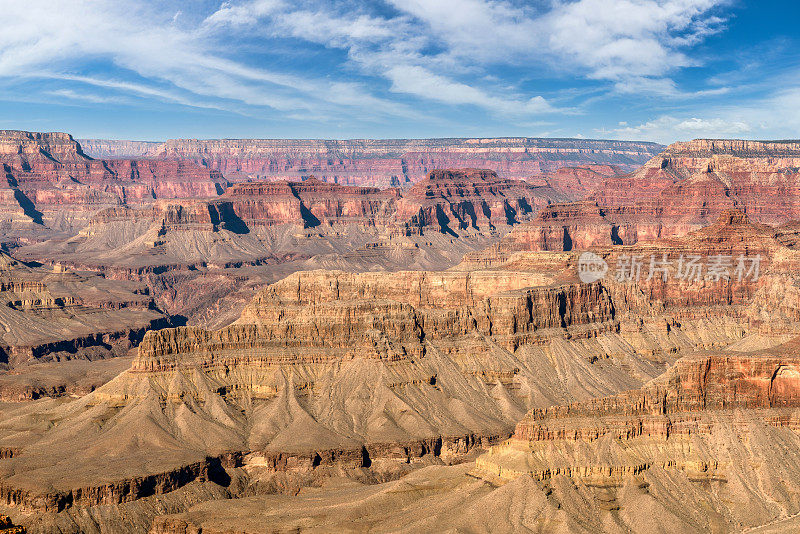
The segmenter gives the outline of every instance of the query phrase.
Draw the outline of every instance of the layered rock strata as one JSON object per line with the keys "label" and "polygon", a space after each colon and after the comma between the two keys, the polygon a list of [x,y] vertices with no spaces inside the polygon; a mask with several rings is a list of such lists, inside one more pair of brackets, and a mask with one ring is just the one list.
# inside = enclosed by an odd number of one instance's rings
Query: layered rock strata
{"label": "layered rock strata", "polygon": [[663,152],[649,161],[640,169],[628,175],[606,178],[590,197],[617,219],[630,218],[634,223],[648,223],[647,236],[674,235],[709,224],[724,210],[737,208],[756,221],[773,225],[800,218],[800,197],[797,182],[800,154],[797,143],[726,140],[700,140],[672,144]]}
{"label": "layered rock strata", "polygon": [[[588,508],[608,509],[609,500],[618,514],[611,530],[649,530],[636,523],[637,507],[645,503],[663,517],[671,517],[688,532],[715,529],[729,531],[779,522],[798,513],[798,500],[786,497],[796,491],[799,481],[790,469],[798,455],[797,408],[800,404],[800,364],[797,340],[771,349],[751,352],[727,351],[684,357],[669,371],[640,389],[580,403],[533,410],[518,424],[513,437],[476,460],[477,474],[503,482],[530,476],[542,490],[568,483],[595,489],[585,493]],[[688,513],[674,504],[681,501],[691,509],[704,507],[705,514]],[[639,485],[641,498],[631,501],[628,488]],[[574,509],[565,520],[579,523],[581,518]],[[764,481],[757,490],[749,490],[756,481]]]}
{"label": "layered rock strata", "polygon": [[[494,250],[500,256],[523,250],[546,250],[559,251],[620,244],[632,244],[642,241],[683,235],[711,224],[722,214],[733,209],[741,211],[755,222],[778,225],[800,217],[796,184],[799,159],[795,144],[788,142],[775,142],[697,140],[690,142],[673,144],[638,170],[627,175],[603,176],[588,179],[591,189],[581,189],[589,195],[586,200],[548,207],[534,219],[519,226]],[[564,168],[547,181],[558,187],[555,177],[564,174],[568,184],[573,170]],[[580,182],[571,186],[581,188]]]}
{"label": "layered rock strata", "polygon": [[217,196],[227,184],[219,172],[183,161],[95,160],[86,155],[80,146],[70,135],[63,133],[36,133],[16,131],[0,131],[0,164],[5,177],[0,192],[0,226],[5,234],[29,238],[52,231],[80,228],[95,211],[103,208],[128,204],[135,205],[151,202],[154,198],[199,197]]}
{"label": "layered rock strata", "polygon": [[[215,331],[187,327],[147,333],[129,370],[83,398],[60,406],[44,404],[11,411],[0,426],[0,445],[16,452],[0,464],[0,485],[5,500],[17,509],[60,515],[77,506],[93,514],[94,507],[137,500],[151,494],[170,493],[191,483],[223,476],[214,466],[245,473],[252,482],[284,472],[311,472],[326,465],[375,466],[392,466],[426,456],[454,461],[482,440],[496,441],[528,409],[624,389],[657,375],[680,354],[701,347],[728,345],[747,333],[724,315],[685,317],[680,324],[660,316],[623,323],[617,317],[627,309],[624,300],[617,304],[603,285],[566,281],[561,269],[525,271],[504,270],[437,273],[352,273],[320,271],[294,274],[262,291],[231,326]],[[68,422],[49,429],[28,427],[31,409]],[[98,480],[87,463],[99,450],[119,451],[105,456],[104,482]],[[43,467],[57,442],[61,461]],[[73,476],[63,479],[64,462],[68,462]]]}
{"label": "layered rock strata", "polygon": [[77,139],[77,141],[88,156],[98,159],[137,159],[145,157],[148,153],[157,147],[160,143],[156,141],[111,140],[109,139]]}
{"label": "layered rock strata", "polygon": [[657,153],[661,146],[651,143],[561,139],[499,138],[493,139],[357,140],[267,140],[263,139],[223,140],[171,140],[149,150],[147,154],[155,158],[188,160],[221,172],[231,180],[254,179],[297,179],[314,175],[325,181],[351,185],[387,187],[392,186],[405,187],[421,180],[433,169],[464,167],[491,169],[504,178],[521,180],[556,170],[561,167],[587,164],[616,165],[625,170],[632,170]]}
{"label": "layered rock strata", "polygon": [[141,285],[126,283],[115,283],[96,276],[76,273],[61,269],[55,270],[25,264],[0,253],[0,324],[4,331],[0,336],[0,363],[6,367],[43,359],[95,358],[124,352],[140,341],[147,329],[169,325],[165,315],[154,308],[152,299]]}
{"label": "layered rock strata", "polygon": [[142,207],[118,206],[97,210],[77,235],[54,239],[18,248],[16,253],[26,259],[97,271],[109,277],[146,281],[158,297],[163,310],[192,317],[209,316],[218,299],[215,292],[199,294],[206,280],[230,289],[230,295],[243,288],[245,293],[230,301],[233,320],[258,283],[269,283],[295,270],[324,267],[356,270],[443,269],[456,264],[464,253],[486,246],[520,221],[530,219],[542,206],[564,198],[552,188],[499,178],[490,171],[456,170],[438,172],[408,191],[345,186],[310,179],[303,182],[252,182],[235,184],[216,199],[156,199]]}

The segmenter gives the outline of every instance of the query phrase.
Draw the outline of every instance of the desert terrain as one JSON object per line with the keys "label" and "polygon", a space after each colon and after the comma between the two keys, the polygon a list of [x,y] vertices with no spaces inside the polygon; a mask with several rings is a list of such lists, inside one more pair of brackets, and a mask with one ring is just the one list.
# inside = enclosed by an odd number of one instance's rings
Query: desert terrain
{"label": "desert terrain", "polygon": [[399,140],[171,140],[162,142],[76,140],[70,134],[0,131],[0,161],[6,176],[0,199],[0,532],[185,534],[295,532],[778,532],[797,528],[800,504],[800,143],[696,139],[667,146],[637,142],[520,138]]}

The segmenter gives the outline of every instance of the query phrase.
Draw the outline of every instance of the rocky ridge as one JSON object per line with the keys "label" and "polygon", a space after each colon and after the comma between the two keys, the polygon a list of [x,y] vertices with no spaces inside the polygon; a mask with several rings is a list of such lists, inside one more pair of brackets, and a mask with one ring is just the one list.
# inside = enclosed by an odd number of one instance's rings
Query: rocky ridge
{"label": "rocky ridge", "polygon": [[[595,190],[584,200],[549,206],[532,219],[516,227],[493,250],[494,255],[505,256],[516,251],[560,251],[623,244],[628,245],[657,238],[680,236],[710,225],[723,213],[735,209],[744,213],[755,222],[779,226],[800,217],[797,203],[800,196],[796,186],[799,161],[795,148],[797,143],[717,140],[696,140],[690,142],[673,144],[634,173],[602,178],[594,182]],[[792,227],[774,231],[791,239]],[[558,172],[570,173],[567,168]]]}
{"label": "rocky ridge", "polygon": [[800,156],[795,142],[772,142],[698,139],[693,141],[670,145],[663,152],[629,175],[607,178],[590,197],[616,218],[630,218],[636,221],[657,223],[658,227],[651,231],[650,236],[673,235],[710,224],[725,209],[739,209],[758,222],[777,225],[800,217],[800,191],[796,188]]}
{"label": "rocky ridge", "polygon": [[77,139],[83,150],[91,157],[98,159],[139,159],[143,158],[161,143],[154,141],[113,140],[105,139]]}
{"label": "rocky ridge", "polygon": [[37,133],[0,130],[0,161],[5,178],[0,190],[0,225],[6,238],[13,237],[24,240],[36,239],[60,231],[78,230],[95,211],[112,206],[146,204],[157,198],[169,198],[193,196],[217,196],[227,184],[221,174],[190,163],[177,161],[95,160],[86,155],[78,143],[67,133]]}
{"label": "rocky ridge", "polygon": [[156,158],[188,160],[221,172],[228,178],[235,181],[248,179],[295,180],[314,175],[325,181],[351,185],[387,187],[392,186],[406,187],[424,178],[431,170],[447,168],[485,168],[493,170],[503,178],[520,180],[554,171],[561,167],[589,164],[599,164],[598,172],[603,172],[602,166],[616,165],[625,170],[632,170],[654,155],[662,146],[652,143],[564,139],[497,138],[491,139],[351,140],[303,140],[231,139],[207,140],[175,139],[151,148],[145,155]]}

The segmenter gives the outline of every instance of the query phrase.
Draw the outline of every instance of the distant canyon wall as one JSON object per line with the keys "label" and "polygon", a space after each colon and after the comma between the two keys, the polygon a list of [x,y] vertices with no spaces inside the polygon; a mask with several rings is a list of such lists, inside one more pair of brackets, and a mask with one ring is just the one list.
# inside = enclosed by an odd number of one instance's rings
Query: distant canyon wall
{"label": "distant canyon wall", "polygon": [[590,165],[614,165],[622,172],[632,171],[657,154],[664,147],[655,143],[594,140],[524,138],[454,138],[444,139],[308,140],[274,139],[221,139],[213,140],[175,139],[160,143],[88,139],[80,141],[86,153],[94,157],[127,157],[186,160],[220,172],[232,181],[255,179],[278,179],[297,180],[313,175],[324,181],[353,185],[405,187],[421,180],[432,170],[446,168],[478,168],[494,170],[501,178],[524,179],[554,172],[563,167]]}

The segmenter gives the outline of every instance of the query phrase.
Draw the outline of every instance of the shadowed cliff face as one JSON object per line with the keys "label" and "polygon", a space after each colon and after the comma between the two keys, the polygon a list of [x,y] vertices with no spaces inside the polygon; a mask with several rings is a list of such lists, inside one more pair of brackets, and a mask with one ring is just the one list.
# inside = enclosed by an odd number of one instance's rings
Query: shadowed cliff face
{"label": "shadowed cliff face", "polygon": [[[106,276],[144,281],[157,293],[158,305],[169,312],[220,324],[232,321],[259,284],[272,281],[298,269],[322,267],[353,269],[447,268],[456,263],[464,252],[481,248],[504,233],[509,227],[533,216],[542,206],[569,198],[553,187],[500,178],[491,171],[443,171],[410,191],[345,186],[312,178],[302,181],[260,181],[229,185],[219,172],[181,159],[92,160],[69,135],[4,132],[4,166],[8,187],[0,189],[0,225],[3,241],[16,248],[20,258],[103,272]],[[212,316],[230,306],[227,317],[218,320]],[[220,288],[228,288],[227,301],[220,301]]]}
{"label": "shadowed cliff face", "polygon": [[4,515],[0,514],[0,534],[25,534],[26,532],[25,528],[20,526],[15,526],[9,517]]}
{"label": "shadowed cliff face", "polygon": [[[0,188],[0,224],[7,226],[6,235],[23,241],[61,234],[73,235],[91,222],[105,218],[104,210],[113,210],[119,220],[120,208],[131,208],[130,216],[149,218],[147,213],[157,200],[186,198],[186,211],[196,211],[197,199],[218,196],[229,184],[220,172],[180,159],[134,159],[94,160],[84,154],[80,146],[67,134],[41,134],[3,130],[0,134],[0,161],[4,166],[7,185]],[[236,215],[232,221],[217,220],[222,227],[224,222],[237,233],[246,233],[246,227],[285,224],[299,224],[309,227],[346,222],[368,226],[395,227],[399,233],[420,233],[425,226],[455,235],[459,230],[493,228],[499,225],[509,225],[528,219],[545,204],[572,198],[567,194],[546,184],[532,185],[525,182],[498,178],[494,171],[467,170],[463,171],[438,171],[402,196],[397,189],[352,188],[313,179],[294,182],[281,181],[237,184],[222,196],[230,209],[209,206],[210,213]],[[576,150],[566,142],[565,149]]]}

